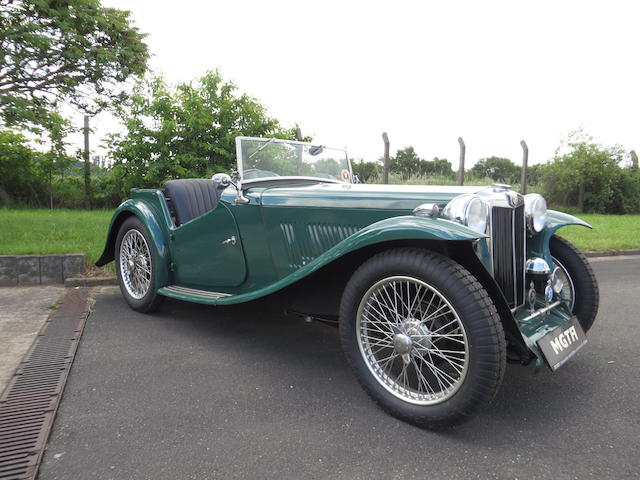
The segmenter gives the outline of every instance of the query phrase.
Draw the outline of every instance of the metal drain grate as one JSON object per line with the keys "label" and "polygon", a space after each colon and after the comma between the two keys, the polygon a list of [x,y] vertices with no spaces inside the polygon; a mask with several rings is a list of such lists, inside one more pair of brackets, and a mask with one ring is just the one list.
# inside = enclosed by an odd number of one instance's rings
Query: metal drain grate
{"label": "metal drain grate", "polygon": [[51,313],[33,344],[0,398],[0,480],[19,480],[35,478],[38,468],[61,396],[78,344],[88,313],[89,289],[74,289],[67,293],[58,308]]}

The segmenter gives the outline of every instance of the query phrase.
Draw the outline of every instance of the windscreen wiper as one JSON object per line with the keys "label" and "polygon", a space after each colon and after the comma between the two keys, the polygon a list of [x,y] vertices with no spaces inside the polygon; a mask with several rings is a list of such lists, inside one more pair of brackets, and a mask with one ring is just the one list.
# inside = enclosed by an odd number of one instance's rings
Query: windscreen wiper
{"label": "windscreen wiper", "polygon": [[248,157],[248,160],[250,160],[257,154],[265,148],[271,143],[275,141],[277,139],[275,138],[271,138],[260,147]]}

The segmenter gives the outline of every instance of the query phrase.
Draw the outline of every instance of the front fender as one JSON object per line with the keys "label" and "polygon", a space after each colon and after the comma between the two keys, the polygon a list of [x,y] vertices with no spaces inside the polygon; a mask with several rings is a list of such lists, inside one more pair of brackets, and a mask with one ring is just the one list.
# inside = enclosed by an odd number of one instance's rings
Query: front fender
{"label": "front fender", "polygon": [[119,206],[114,213],[111,220],[103,253],[96,263],[96,266],[102,266],[114,260],[116,239],[121,225],[129,216],[136,216],[145,226],[151,237],[151,247],[156,261],[154,267],[154,276],[157,288],[169,284],[169,269],[170,261],[169,238],[170,232],[166,217],[169,213],[163,211],[163,206],[157,198],[150,192],[144,192],[152,195],[142,195],[142,198],[136,198],[128,199]]}
{"label": "front fender", "polygon": [[529,257],[535,256],[543,258],[549,265],[553,265],[549,246],[550,238],[561,228],[565,226],[574,225],[583,226],[592,229],[591,225],[572,215],[552,210],[547,210],[547,219],[545,227],[541,232],[530,237],[528,243]]}
{"label": "front fender", "polygon": [[214,302],[219,305],[239,303],[256,299],[275,292],[302,279],[353,251],[375,244],[400,240],[471,241],[487,237],[486,236],[458,223],[439,218],[408,216],[402,216],[385,219],[367,226],[334,246],[299,269],[287,276],[267,286],[251,292],[220,298]]}

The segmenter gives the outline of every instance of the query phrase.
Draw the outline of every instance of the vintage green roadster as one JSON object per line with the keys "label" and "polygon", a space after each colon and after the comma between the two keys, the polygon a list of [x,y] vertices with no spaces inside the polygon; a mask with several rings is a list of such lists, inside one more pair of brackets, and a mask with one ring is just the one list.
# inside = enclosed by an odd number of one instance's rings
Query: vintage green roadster
{"label": "vintage green roadster", "polygon": [[460,423],[491,402],[501,384],[507,361],[558,368],[586,343],[586,333],[594,322],[599,303],[598,286],[587,260],[574,246],[554,233],[565,225],[590,225],[572,216],[547,209],[545,199],[537,194],[521,195],[503,184],[484,187],[363,185],[354,177],[346,151],[296,141],[237,137],[237,175],[217,174],[211,179],[179,179],[166,182],[163,189],[134,190],[113,216],[99,266],[114,260],[121,292],[132,309],[151,313],[165,297],[213,305],[226,305],[274,299],[289,311],[338,323],[344,353],[363,388],[389,413],[409,422],[433,428]]}

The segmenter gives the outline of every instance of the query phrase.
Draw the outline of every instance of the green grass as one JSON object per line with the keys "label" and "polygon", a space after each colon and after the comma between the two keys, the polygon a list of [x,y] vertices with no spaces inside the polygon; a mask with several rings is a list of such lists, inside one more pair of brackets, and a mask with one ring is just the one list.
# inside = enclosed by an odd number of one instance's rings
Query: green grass
{"label": "green grass", "polygon": [[640,215],[612,215],[590,214],[574,214],[593,226],[593,230],[577,226],[563,227],[558,233],[584,251],[606,251],[636,249],[640,249]]}
{"label": "green grass", "polygon": [[[87,266],[93,265],[102,252],[110,219],[113,211],[109,210],[84,211],[78,210],[8,209],[0,209],[0,254],[34,254],[83,253],[87,254]],[[578,214],[578,216],[594,226],[593,230],[575,226],[562,228],[559,233],[583,250],[596,251],[607,251],[640,248],[640,215],[614,215]]]}
{"label": "green grass", "polygon": [[93,265],[102,252],[106,239],[107,229],[114,210],[96,210],[92,211],[72,210],[18,209],[0,209],[0,254],[43,254],[86,253],[87,266]]}

